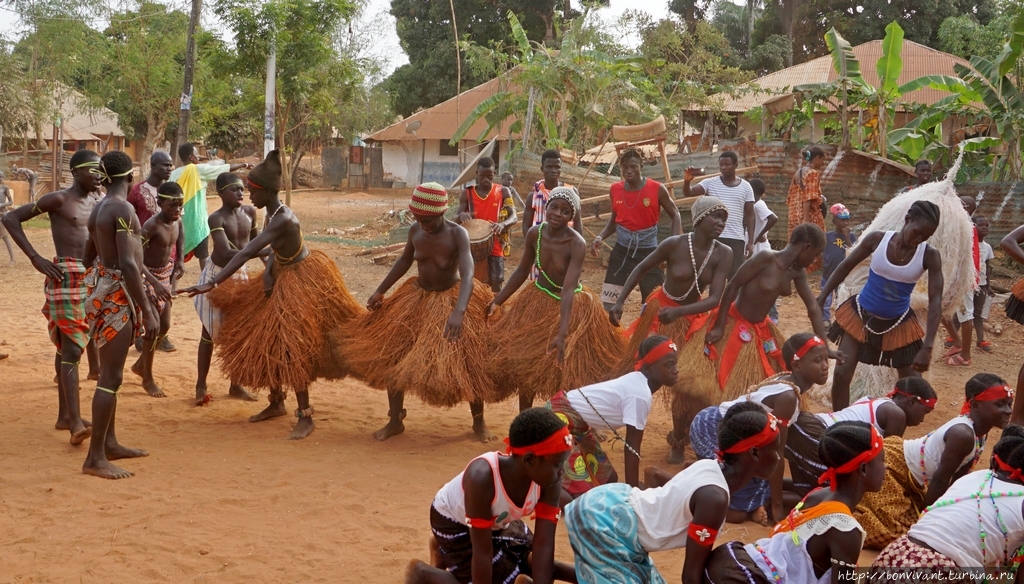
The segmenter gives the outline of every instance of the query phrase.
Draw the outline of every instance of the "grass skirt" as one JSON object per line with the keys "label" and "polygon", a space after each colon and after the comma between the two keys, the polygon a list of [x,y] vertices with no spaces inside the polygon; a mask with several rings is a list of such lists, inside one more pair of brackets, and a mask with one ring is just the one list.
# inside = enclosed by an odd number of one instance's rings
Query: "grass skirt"
{"label": "grass skirt", "polygon": [[897,435],[884,438],[886,472],[882,487],[879,491],[866,493],[855,509],[854,516],[867,532],[864,548],[880,550],[907,533],[910,527],[917,521],[924,506],[925,492],[910,475],[904,452],[903,439]]}
{"label": "grass skirt", "polygon": [[662,324],[657,317],[661,308],[682,306],[664,295],[663,287],[658,287],[648,298],[643,307],[640,315],[623,333],[627,340],[626,350],[620,362],[613,373],[615,377],[621,376],[633,371],[640,346],[649,336],[656,335],[666,336],[674,341],[678,347],[682,348],[689,339],[703,324],[708,317],[709,313],[682,316],[668,324]]}
{"label": "grass skirt", "polygon": [[491,377],[496,381],[498,395],[507,396],[518,392],[521,396],[548,398],[560,391],[567,391],[613,378],[614,368],[622,357],[625,342],[619,330],[611,324],[599,298],[586,288],[574,295],[565,347],[565,362],[560,368],[555,353],[548,354],[547,347],[557,334],[561,316],[561,306],[559,302],[532,284],[522,289],[509,302],[502,318],[493,328],[489,338],[490,356],[487,366]]}
{"label": "grass skirt", "polygon": [[1012,285],[1011,294],[1008,298],[1005,305],[1006,315],[1012,320],[1020,324],[1024,324],[1024,278]]}
{"label": "grass skirt", "polygon": [[233,382],[249,388],[279,388],[304,391],[312,381],[320,377],[333,378],[344,377],[347,367],[336,361],[327,341],[328,333],[339,328],[350,326],[353,319],[364,311],[348,291],[334,261],[322,252],[314,250],[303,260],[287,265],[274,265],[275,283],[269,299],[264,294],[262,277],[254,277],[247,281],[229,279],[209,294],[211,302],[222,312],[222,322],[216,342],[217,355],[222,368]]}
{"label": "grass skirt", "polygon": [[[849,334],[860,343],[856,358],[859,363],[897,368],[905,367],[911,365],[916,354],[923,346],[924,332],[912,308],[896,326],[897,319],[880,319],[861,309],[861,313],[869,319],[866,324],[858,311],[857,294],[849,298],[835,310],[835,319],[828,333],[829,339],[839,345],[844,335]],[[867,323],[873,330],[889,331],[881,336],[868,330]]]}
{"label": "grass skirt", "polygon": [[428,291],[419,286],[417,276],[408,279],[385,301],[380,309],[366,313],[348,331],[343,352],[353,374],[373,387],[414,394],[431,406],[452,407],[464,401],[501,401],[505,396],[494,394],[492,381],[487,374],[486,311],[492,297],[491,290],[476,282],[464,317],[461,335],[457,342],[451,343],[443,338],[443,331],[458,301],[461,283],[441,292]]}

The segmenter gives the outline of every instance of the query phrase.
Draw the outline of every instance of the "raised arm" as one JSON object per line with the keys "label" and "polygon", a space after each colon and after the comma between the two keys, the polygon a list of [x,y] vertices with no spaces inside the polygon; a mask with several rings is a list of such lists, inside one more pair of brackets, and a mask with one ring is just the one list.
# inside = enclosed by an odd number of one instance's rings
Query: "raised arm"
{"label": "raised arm", "polygon": [[64,276],[63,270],[51,261],[42,257],[30,243],[24,231],[23,223],[43,213],[55,212],[61,208],[67,198],[63,191],[57,191],[43,196],[33,204],[26,204],[11,211],[4,215],[0,219],[14,241],[30,260],[34,268],[48,278],[60,282]]}
{"label": "raised arm", "polygon": [[880,231],[875,231],[864,236],[860,242],[849,251],[846,257],[837,267],[821,290],[817,298],[818,307],[824,306],[825,300],[849,275],[854,268],[873,253],[883,238],[884,233]]}
{"label": "raised arm", "polygon": [[696,175],[699,169],[692,167],[687,167],[684,172],[683,192],[684,198],[701,196],[706,194],[705,188],[700,184],[691,187],[691,182]]}
{"label": "raised arm", "polygon": [[659,189],[659,203],[661,207],[667,214],[671,220],[671,229],[670,234],[674,236],[682,234],[682,228],[679,210],[669,190],[662,184]]}
{"label": "raised arm", "polygon": [[1024,251],[1021,247],[1021,243],[1024,242],[1024,225],[1017,228],[1004,237],[1000,243],[1000,247],[1015,261],[1020,264],[1024,264]]}

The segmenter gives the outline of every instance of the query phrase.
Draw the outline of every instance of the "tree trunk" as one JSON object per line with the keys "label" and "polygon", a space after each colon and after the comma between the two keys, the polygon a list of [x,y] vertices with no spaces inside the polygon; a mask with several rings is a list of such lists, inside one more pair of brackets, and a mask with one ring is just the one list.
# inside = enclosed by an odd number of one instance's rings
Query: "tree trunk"
{"label": "tree trunk", "polygon": [[793,55],[795,55],[793,30],[796,8],[795,4],[797,0],[781,0],[782,4],[782,17],[784,33],[789,40],[790,51],[786,59],[786,64],[788,68],[793,65]]}
{"label": "tree trunk", "polygon": [[887,158],[887,108],[885,103],[881,101],[878,104],[878,144],[880,157]]}
{"label": "tree trunk", "polygon": [[306,151],[305,146],[297,146],[295,155],[291,158],[290,163],[291,168],[289,172],[290,175],[291,189],[299,189],[298,176],[299,165]]}
{"label": "tree trunk", "polygon": [[[167,126],[167,122],[160,122],[156,120],[157,116],[151,116],[147,123],[147,129],[142,141],[142,147],[140,152],[138,161],[140,168],[140,173],[139,180],[143,180],[149,175],[150,169],[150,158],[155,150],[159,142],[163,137]],[[169,153],[173,161],[175,157],[175,153]]]}
{"label": "tree trunk", "polygon": [[746,57],[750,58],[752,50],[752,35],[754,23],[754,16],[753,14],[755,7],[756,0],[747,0],[747,10],[746,45]]}

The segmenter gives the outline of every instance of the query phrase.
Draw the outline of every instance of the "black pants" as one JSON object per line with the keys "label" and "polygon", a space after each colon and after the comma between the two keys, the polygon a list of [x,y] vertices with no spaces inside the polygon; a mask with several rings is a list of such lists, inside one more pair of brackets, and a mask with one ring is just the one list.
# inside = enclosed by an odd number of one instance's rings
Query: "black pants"
{"label": "black pants", "polygon": [[731,280],[745,259],[744,255],[747,243],[745,240],[718,237],[718,241],[730,247],[733,252],[732,265],[728,277]]}
{"label": "black pants", "polygon": [[[655,251],[656,247],[635,249],[635,253],[629,250],[624,246],[616,244],[612,249],[602,291],[602,301],[609,310],[617,300],[624,284],[632,271],[648,256]],[[661,269],[656,267],[647,272],[641,279],[639,283],[642,301],[645,302],[650,293],[664,282],[664,274]]]}

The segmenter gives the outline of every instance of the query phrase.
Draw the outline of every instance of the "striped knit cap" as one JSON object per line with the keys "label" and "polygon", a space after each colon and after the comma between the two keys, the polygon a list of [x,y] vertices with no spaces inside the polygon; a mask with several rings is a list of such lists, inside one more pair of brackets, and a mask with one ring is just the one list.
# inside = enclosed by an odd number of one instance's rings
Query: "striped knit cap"
{"label": "striped knit cap", "polygon": [[560,186],[551,190],[548,195],[548,206],[554,199],[562,199],[568,201],[574,212],[574,218],[578,218],[581,212],[580,207],[580,199],[573,187],[564,186]]}
{"label": "striped knit cap", "polygon": [[443,215],[446,211],[448,207],[448,197],[447,190],[441,185],[434,182],[422,184],[416,187],[413,192],[409,210],[416,214],[431,216]]}

